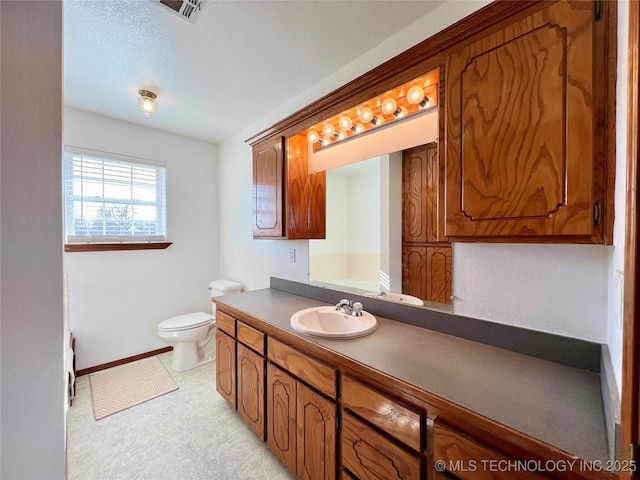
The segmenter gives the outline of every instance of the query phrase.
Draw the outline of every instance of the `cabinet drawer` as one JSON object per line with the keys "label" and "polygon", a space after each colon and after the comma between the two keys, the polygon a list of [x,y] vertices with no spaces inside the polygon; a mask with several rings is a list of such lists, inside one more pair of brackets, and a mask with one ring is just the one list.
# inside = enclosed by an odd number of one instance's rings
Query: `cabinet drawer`
{"label": "cabinet drawer", "polygon": [[342,380],[342,405],[351,411],[418,452],[423,451],[423,425],[425,425],[424,414],[415,409],[410,408],[345,375]]}
{"label": "cabinet drawer", "polygon": [[234,337],[236,336],[236,321],[233,317],[217,309],[216,314],[216,324],[217,328]]}
{"label": "cabinet drawer", "polygon": [[265,354],[265,335],[261,332],[246,324],[239,320],[237,322],[237,339],[244,344],[253,350],[263,355]]}
{"label": "cabinet drawer", "polygon": [[490,465],[500,461],[513,461],[512,458],[476,441],[466,435],[444,426],[436,422],[434,436],[434,462],[443,461],[446,469],[462,480],[542,480],[549,477],[527,471],[494,471]]}
{"label": "cabinet drawer", "polygon": [[332,398],[337,398],[336,385],[336,380],[337,370],[306,355],[268,336],[267,342],[268,348],[268,358],[273,362],[289,372],[296,377],[300,379]]}
{"label": "cabinet drawer", "polygon": [[411,453],[396,445],[364,424],[348,413],[344,413],[343,418],[342,441],[342,466],[347,469],[360,479],[380,479],[391,480],[395,479],[412,480],[420,480],[422,470],[422,458]]}

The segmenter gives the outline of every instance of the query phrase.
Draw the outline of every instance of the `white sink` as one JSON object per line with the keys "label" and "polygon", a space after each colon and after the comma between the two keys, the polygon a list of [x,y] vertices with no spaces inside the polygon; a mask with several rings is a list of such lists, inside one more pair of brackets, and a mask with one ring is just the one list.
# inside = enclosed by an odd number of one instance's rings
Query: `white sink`
{"label": "white sink", "polygon": [[367,294],[366,296],[384,300],[407,304],[411,305],[424,306],[424,302],[420,298],[413,296],[404,294],[390,293],[385,293],[385,295],[379,296],[380,295],[375,293],[373,294]]}
{"label": "white sink", "polygon": [[373,332],[377,327],[377,321],[375,317],[368,312],[363,311],[361,316],[348,315],[338,311],[332,306],[321,306],[302,310],[295,313],[291,318],[290,323],[293,329],[301,333],[320,337],[343,338],[352,338],[367,335]]}

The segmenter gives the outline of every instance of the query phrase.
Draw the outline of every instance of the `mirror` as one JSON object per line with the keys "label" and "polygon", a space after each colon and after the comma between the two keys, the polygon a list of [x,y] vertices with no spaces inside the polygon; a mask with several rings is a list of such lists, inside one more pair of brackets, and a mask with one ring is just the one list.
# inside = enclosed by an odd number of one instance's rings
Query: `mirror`
{"label": "mirror", "polygon": [[[445,282],[433,275],[429,280],[429,289],[442,289],[442,296],[432,297],[424,288],[409,292],[403,289],[403,275],[412,275],[411,267],[403,264],[403,189],[409,187],[403,185],[403,150],[426,143],[426,139],[435,139],[437,132],[437,110],[433,109],[421,117],[376,133],[377,134],[313,153],[310,162],[314,172],[326,165],[326,240],[309,240],[309,282],[313,285],[353,293],[368,295],[412,305],[451,311],[451,307],[443,301],[444,293],[450,290],[450,274],[448,288],[435,282]],[[431,256],[429,264],[438,269],[439,256]],[[426,258],[427,247],[421,245],[420,258]],[[412,252],[405,252],[405,261],[411,263]],[[377,153],[390,148],[400,149],[398,151]],[[359,158],[373,152],[377,155],[364,159]],[[427,161],[425,148],[423,162]],[[433,159],[437,162],[435,149]],[[434,298],[442,303],[434,303]]]}

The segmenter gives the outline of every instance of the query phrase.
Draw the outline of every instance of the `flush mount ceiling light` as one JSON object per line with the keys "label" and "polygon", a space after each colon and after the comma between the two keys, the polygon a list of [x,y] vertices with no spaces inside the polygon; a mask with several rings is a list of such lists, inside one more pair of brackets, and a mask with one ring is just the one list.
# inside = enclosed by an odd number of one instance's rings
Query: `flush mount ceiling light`
{"label": "flush mount ceiling light", "polygon": [[157,110],[157,100],[156,102],[157,95],[151,91],[145,90],[139,90],[140,98],[139,96],[138,103],[140,109],[145,116],[149,117],[155,114]]}

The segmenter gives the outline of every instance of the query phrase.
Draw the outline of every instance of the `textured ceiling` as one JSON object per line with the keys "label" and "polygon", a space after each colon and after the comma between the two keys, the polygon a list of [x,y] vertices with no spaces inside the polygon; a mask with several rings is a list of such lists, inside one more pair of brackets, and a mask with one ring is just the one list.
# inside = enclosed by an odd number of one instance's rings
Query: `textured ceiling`
{"label": "textured ceiling", "polygon": [[[148,0],[64,0],[64,103],[68,106],[217,143],[225,139],[369,50],[438,6],[441,1],[206,1],[194,25]],[[137,107],[138,91],[143,87],[158,92],[158,113],[152,118],[145,118]]]}

